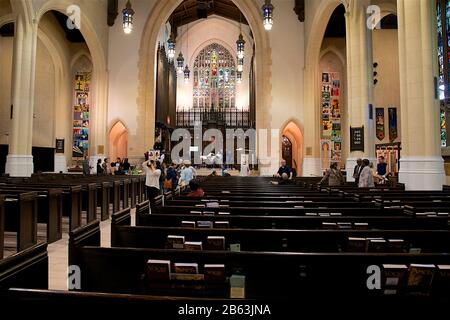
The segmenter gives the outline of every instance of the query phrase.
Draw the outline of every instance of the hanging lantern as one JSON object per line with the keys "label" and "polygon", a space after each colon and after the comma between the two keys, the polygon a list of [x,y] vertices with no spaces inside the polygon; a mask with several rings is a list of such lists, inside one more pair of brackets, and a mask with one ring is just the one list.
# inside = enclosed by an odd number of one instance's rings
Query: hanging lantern
{"label": "hanging lantern", "polygon": [[242,72],[243,70],[244,62],[244,58],[238,58],[237,61],[237,70],[238,72]]}
{"label": "hanging lantern", "polygon": [[237,71],[237,80],[236,80],[238,84],[241,84],[242,82],[242,73],[241,71]]}
{"label": "hanging lantern", "polygon": [[128,0],[126,4],[126,8],[122,10],[123,18],[123,29],[125,34],[129,34],[132,32],[133,28],[133,20],[134,10],[132,9],[130,1]]}
{"label": "hanging lantern", "polygon": [[175,41],[172,36],[172,33],[171,35],[167,42],[168,48],[168,55],[169,59],[173,59],[175,55]]}
{"label": "hanging lantern", "polygon": [[274,6],[272,5],[270,0],[266,0],[265,3],[262,8],[263,16],[263,23],[265,30],[270,30],[272,29],[273,21],[273,14]]}
{"label": "hanging lantern", "polygon": [[180,52],[177,59],[177,73],[181,74],[182,72],[183,74],[184,58],[181,52]]}
{"label": "hanging lantern", "polygon": [[188,65],[186,65],[184,71],[184,79],[185,83],[189,82],[190,76],[190,71]]}
{"label": "hanging lantern", "polygon": [[239,59],[240,59],[244,58],[244,54],[245,40],[244,41],[243,36],[241,32],[237,41],[236,40],[237,50],[237,55]]}

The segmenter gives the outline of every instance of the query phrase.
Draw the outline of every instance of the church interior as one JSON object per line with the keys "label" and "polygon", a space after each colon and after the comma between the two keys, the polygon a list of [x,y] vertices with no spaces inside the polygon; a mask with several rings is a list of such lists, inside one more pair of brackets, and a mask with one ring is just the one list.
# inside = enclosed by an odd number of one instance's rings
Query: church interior
{"label": "church interior", "polygon": [[0,0],[0,300],[34,308],[62,305],[146,306],[167,312],[167,319],[196,315],[205,318],[220,305],[242,305],[235,315],[282,319],[279,306],[293,299],[361,299],[368,303],[396,307],[414,302],[421,304],[450,302],[450,69],[450,0]]}

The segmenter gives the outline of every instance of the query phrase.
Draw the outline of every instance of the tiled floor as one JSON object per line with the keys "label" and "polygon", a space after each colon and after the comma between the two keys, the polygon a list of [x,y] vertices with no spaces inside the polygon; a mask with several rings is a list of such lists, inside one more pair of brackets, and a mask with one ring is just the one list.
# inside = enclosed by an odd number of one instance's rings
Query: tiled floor
{"label": "tiled floor", "polygon": [[[67,290],[67,278],[68,256],[68,234],[63,232],[63,239],[49,245],[48,244],[49,265],[49,289],[58,290]],[[110,219],[100,223],[101,235],[101,247],[110,247]],[[131,219],[132,225],[135,225],[135,209],[133,209],[131,213]]]}

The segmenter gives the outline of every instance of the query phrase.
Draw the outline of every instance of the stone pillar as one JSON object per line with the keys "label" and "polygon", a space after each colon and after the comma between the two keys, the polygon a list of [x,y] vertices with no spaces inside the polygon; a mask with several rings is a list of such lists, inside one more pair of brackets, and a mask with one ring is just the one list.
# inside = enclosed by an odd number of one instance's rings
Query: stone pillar
{"label": "stone pillar", "polygon": [[364,151],[350,151],[350,140],[346,145],[348,148],[348,157],[346,163],[347,177],[347,181],[354,181],[352,175],[357,158],[366,158],[374,162],[375,160],[374,129],[372,99],[373,101],[373,69],[372,46],[372,31],[367,25],[367,21],[368,17],[366,13],[367,8],[370,4],[370,0],[350,0],[345,17],[346,17],[347,83],[348,91],[347,122],[349,127],[344,129],[349,132],[351,127],[360,127],[364,126]]}
{"label": "stone pillar", "polygon": [[305,81],[304,80],[305,109],[310,111],[304,113],[304,154],[302,175],[306,177],[309,176],[322,176],[320,153],[320,133],[319,131],[321,122],[318,109],[320,105],[320,102],[318,98],[319,86],[319,81],[318,77],[319,71],[319,60],[315,63],[306,63],[304,75]]}
{"label": "stone pillar", "polygon": [[423,0],[397,0],[398,20],[400,76],[402,148],[400,163],[399,181],[405,183],[407,190],[442,190],[442,186],[445,180],[444,166],[441,154],[440,139],[439,101],[435,84],[438,75],[437,58],[436,13],[435,1]]}
{"label": "stone pillar", "polygon": [[13,60],[12,83],[12,98],[13,110],[12,129],[6,165],[6,172],[13,176],[30,176],[33,172],[32,139],[33,127],[34,92],[35,84],[35,68],[37,37],[37,24],[26,19],[22,14],[18,14],[15,26],[15,30]]}

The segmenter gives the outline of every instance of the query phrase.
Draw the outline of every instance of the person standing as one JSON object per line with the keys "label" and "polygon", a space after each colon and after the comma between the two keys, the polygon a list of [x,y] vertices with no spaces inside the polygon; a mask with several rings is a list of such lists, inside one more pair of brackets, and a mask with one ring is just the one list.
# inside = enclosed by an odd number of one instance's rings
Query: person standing
{"label": "person standing", "polygon": [[181,172],[180,178],[182,187],[183,186],[187,186],[192,179],[194,179],[195,175],[195,169],[190,165],[190,161],[186,161],[185,163],[185,167]]}
{"label": "person standing", "polygon": [[380,180],[380,184],[384,184],[386,182],[387,178],[387,162],[386,164],[385,159],[383,156],[379,156],[378,158],[377,169],[377,174]]}
{"label": "person standing", "polygon": [[178,178],[176,168],[176,164],[174,163],[172,163],[172,165],[168,167],[166,175],[166,181],[171,181],[170,188],[171,191],[175,190],[177,186],[178,182]]}
{"label": "person standing", "polygon": [[366,188],[375,187],[373,176],[370,167],[370,163],[368,159],[364,159],[363,162],[363,167],[360,174],[359,181],[359,185],[357,185],[361,188]]}
{"label": "person standing", "polygon": [[100,159],[97,160],[97,165],[96,169],[97,171],[97,175],[99,176],[103,175],[104,172],[102,164],[102,160]]}
{"label": "person standing", "polygon": [[359,185],[359,181],[360,175],[362,168],[362,159],[358,157],[356,167],[355,165],[354,170],[353,177],[357,186]]}
{"label": "person standing", "polygon": [[153,160],[144,161],[142,165],[144,171],[146,175],[146,181],[145,181],[147,197],[149,199],[151,211],[154,211],[155,205],[155,197],[159,196],[160,190],[160,184],[159,179],[161,175],[161,170],[157,168],[156,162]]}
{"label": "person standing", "polygon": [[328,186],[339,186],[343,184],[344,183],[344,179],[339,169],[338,168],[338,162],[334,162],[330,165],[330,169],[328,169],[319,184],[321,184],[326,181],[328,182]]}
{"label": "person standing", "polygon": [[83,174],[85,175],[89,175],[90,174],[90,170],[91,168],[89,163],[89,159],[87,155],[86,156],[85,154],[84,159],[82,163]]}

